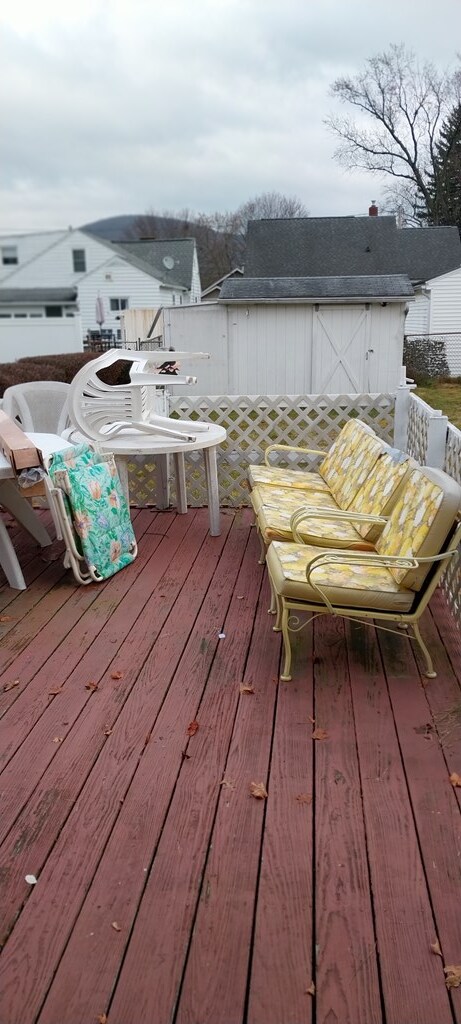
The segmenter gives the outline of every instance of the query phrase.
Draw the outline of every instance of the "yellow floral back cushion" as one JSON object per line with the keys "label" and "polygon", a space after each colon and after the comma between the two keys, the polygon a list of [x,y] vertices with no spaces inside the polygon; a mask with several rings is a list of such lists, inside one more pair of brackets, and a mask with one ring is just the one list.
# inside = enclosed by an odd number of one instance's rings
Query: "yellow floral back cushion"
{"label": "yellow floral back cushion", "polygon": [[[433,525],[444,496],[443,489],[418,470],[413,470],[375,546],[378,553],[385,555],[398,555],[404,557],[417,557]],[[397,582],[401,583],[410,572],[404,569],[392,568],[391,571]],[[433,553],[437,553],[441,545],[435,542]]]}
{"label": "yellow floral back cushion", "polygon": [[348,441],[347,437],[339,446],[333,456],[326,459],[322,465],[321,470],[322,475],[328,484],[337,503],[342,509],[347,510],[353,503],[356,495],[371,473],[379,456],[383,450],[383,443],[373,434],[369,433],[363,429]]}
{"label": "yellow floral back cushion", "polygon": [[[354,511],[369,515],[387,515],[395,494],[409,470],[409,458],[403,458],[398,462],[389,452],[384,452],[379,457],[365,483],[355,496],[352,507]],[[376,527],[365,524],[356,524],[356,528],[363,538],[377,535]]]}

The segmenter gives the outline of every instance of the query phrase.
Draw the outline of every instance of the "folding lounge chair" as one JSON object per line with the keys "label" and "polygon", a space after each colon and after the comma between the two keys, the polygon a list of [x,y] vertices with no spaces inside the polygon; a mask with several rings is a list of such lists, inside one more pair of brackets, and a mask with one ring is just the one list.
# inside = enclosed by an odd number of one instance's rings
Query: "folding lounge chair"
{"label": "folding lounge chair", "polygon": [[290,679],[291,659],[290,628],[294,628],[293,612],[337,615],[367,623],[369,619],[412,626],[413,633],[406,634],[417,641],[424,658],[427,677],[435,676],[431,658],[420,634],[418,622],[431,597],[449,559],[454,556],[461,537],[459,514],[461,502],[461,487],[443,471],[423,466],[412,470],[383,530],[376,541],[373,552],[348,551],[337,549],[322,550],[317,546],[300,543],[298,529],[303,513],[293,516],[292,528],[297,541],[290,543],[274,541],[268,548],[267,563],[273,598],[272,608],[277,614],[275,629],[282,631],[285,655],[281,679]]}
{"label": "folding lounge chair", "polygon": [[121,486],[113,455],[109,453],[99,453],[86,443],[55,454],[50,459],[49,472],[53,485],[51,490],[66,547],[65,564],[71,565],[76,581],[82,584],[102,581],[132,562],[137,555],[137,547],[127,504]]}

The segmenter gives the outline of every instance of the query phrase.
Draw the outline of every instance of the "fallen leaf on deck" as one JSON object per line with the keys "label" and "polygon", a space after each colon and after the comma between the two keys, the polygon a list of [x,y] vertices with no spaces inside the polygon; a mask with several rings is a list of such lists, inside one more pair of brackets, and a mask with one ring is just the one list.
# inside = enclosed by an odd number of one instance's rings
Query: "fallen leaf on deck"
{"label": "fallen leaf on deck", "polygon": [[256,783],[252,782],[250,786],[250,791],[252,796],[258,799],[263,799],[267,798],[268,794],[265,786],[263,782]]}
{"label": "fallen leaf on deck", "polygon": [[51,696],[57,695],[61,693],[62,692],[64,688],[63,684],[60,685],[48,691],[48,695]]}
{"label": "fallen leaf on deck", "polygon": [[461,787],[461,776],[455,772],[453,772],[449,777],[450,783],[451,781],[452,786],[457,787]]}
{"label": "fallen leaf on deck", "polygon": [[181,753],[181,757],[184,759],[190,759],[191,757],[192,756],[185,752],[187,751],[182,750]]}
{"label": "fallen leaf on deck", "polygon": [[430,944],[432,952],[436,955],[438,955],[442,958],[442,952],[440,948],[439,942],[437,939],[435,942]]}
{"label": "fallen leaf on deck", "polygon": [[34,885],[37,883],[37,879],[34,875],[30,874],[29,874],[25,876],[25,881],[30,885]]}
{"label": "fallen leaf on deck", "polygon": [[115,920],[114,922],[112,922],[111,926],[115,931],[119,932],[121,931],[121,927],[119,925]]}
{"label": "fallen leaf on deck", "polygon": [[119,671],[113,671],[111,674],[111,679],[115,680],[119,680],[123,678],[124,677],[124,673]]}
{"label": "fallen leaf on deck", "polygon": [[251,684],[247,684],[241,683],[240,686],[240,693],[243,694],[254,694],[255,691],[253,686]]}
{"label": "fallen leaf on deck", "polygon": [[236,598],[238,600],[242,600],[244,599],[244,595],[237,595]]}
{"label": "fallen leaf on deck", "polygon": [[314,996],[316,990],[314,982],[311,982],[311,983],[307,989],[306,990],[306,994],[310,994],[310,995]]}
{"label": "fallen leaf on deck", "polygon": [[328,738],[329,736],[328,732],[325,729],[321,728],[316,728],[312,734],[312,739],[317,740],[324,740]]}
{"label": "fallen leaf on deck", "polygon": [[233,790],[235,789],[235,787],[232,781],[225,778],[224,777],[219,784],[219,786]]}
{"label": "fallen leaf on deck", "polygon": [[461,983],[461,965],[449,965],[444,968],[444,972],[446,975],[446,985],[448,989],[460,987]]}
{"label": "fallen leaf on deck", "polygon": [[97,690],[99,685],[97,682],[93,681],[89,681],[86,685],[85,683],[85,689],[90,690],[88,691],[93,691]]}
{"label": "fallen leaf on deck", "polygon": [[63,737],[57,736],[56,735],[53,739],[53,742],[57,744],[62,743],[63,741]]}
{"label": "fallen leaf on deck", "polygon": [[308,804],[312,803],[312,795],[305,793],[301,793],[296,796],[296,801],[301,804]]}
{"label": "fallen leaf on deck", "polygon": [[20,682],[19,679],[17,679],[5,684],[3,687],[3,691],[6,692],[18,686]]}
{"label": "fallen leaf on deck", "polygon": [[314,725],[315,725],[315,718],[309,715],[308,718],[310,722]]}
{"label": "fallen leaf on deck", "polygon": [[0,617],[0,623],[5,623],[13,621],[15,621],[14,617],[13,617],[9,615],[3,615],[1,616]]}
{"label": "fallen leaf on deck", "polygon": [[107,727],[106,729],[105,727],[104,735],[107,737],[111,735],[113,731],[113,728],[111,727]]}
{"label": "fallen leaf on deck", "polygon": [[108,1018],[106,1014],[100,1014],[96,1019],[97,1024],[108,1024]]}
{"label": "fallen leaf on deck", "polygon": [[194,720],[189,725],[187,729],[187,735],[190,736],[194,736],[197,732],[199,728],[199,724],[198,721]]}

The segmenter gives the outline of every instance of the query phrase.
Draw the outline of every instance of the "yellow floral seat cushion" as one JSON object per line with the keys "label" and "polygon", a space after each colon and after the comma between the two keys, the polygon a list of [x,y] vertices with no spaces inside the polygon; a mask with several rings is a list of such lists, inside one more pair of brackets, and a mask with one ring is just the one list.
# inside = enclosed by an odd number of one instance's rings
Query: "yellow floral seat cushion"
{"label": "yellow floral seat cushion", "polygon": [[335,556],[338,560],[315,568],[313,579],[332,603],[338,607],[391,610],[398,612],[409,611],[414,600],[414,592],[401,586],[387,567],[374,565],[352,565],[340,559],[347,559],[345,552],[332,550],[320,552],[316,546],[274,541],[268,548],[267,563],[272,582],[278,594],[292,600],[299,600],[311,604],[324,604],[321,596],[312,584],[307,582],[306,573],[309,565],[320,553],[324,556]]}
{"label": "yellow floral seat cushion", "polygon": [[315,483],[315,487],[320,491],[324,493],[329,493],[330,489],[319,473],[315,471],[293,470],[276,467],[259,465],[250,465],[248,468],[248,475],[251,486],[254,487],[261,484],[304,489],[311,487]]}

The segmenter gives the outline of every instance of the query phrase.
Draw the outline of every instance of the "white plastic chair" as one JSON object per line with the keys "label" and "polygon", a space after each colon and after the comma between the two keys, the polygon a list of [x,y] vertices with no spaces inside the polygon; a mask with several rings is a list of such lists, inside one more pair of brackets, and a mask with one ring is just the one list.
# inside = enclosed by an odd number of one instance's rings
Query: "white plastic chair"
{"label": "white plastic chair", "polygon": [[[105,444],[111,437],[131,435],[136,432],[153,436],[195,441],[197,433],[209,430],[209,424],[190,420],[171,419],[166,415],[165,388],[169,378],[162,374],[149,372],[150,366],[148,358],[130,350],[111,349],[83,366],[74,378],[70,386],[68,406],[71,421],[84,438]],[[121,360],[133,362],[129,384],[113,385],[103,383],[97,372]],[[172,379],[175,385],[195,383],[197,378],[175,375]],[[189,356],[203,354],[184,353]],[[158,362],[158,351],[155,355]]]}
{"label": "white plastic chair", "polygon": [[2,410],[10,417],[17,422],[24,431],[30,431],[53,434],[62,434],[69,423],[67,408],[67,402],[70,390],[70,385],[62,382],[45,380],[24,383],[11,386],[4,391]]}
{"label": "white plastic chair", "polygon": [[[25,431],[47,435],[62,435],[70,423],[68,412],[68,401],[71,385],[62,382],[45,380],[29,382],[13,385],[4,391],[2,410]],[[57,539],[62,539],[62,531],[47,477],[44,481],[47,494],[46,499],[38,499],[40,505],[45,500],[51,511]]]}
{"label": "white plastic chair", "polygon": [[[102,450],[114,452],[125,495],[129,501],[127,460],[130,455],[150,454],[158,460],[159,493],[156,500],[159,508],[168,507],[169,455],[174,455],[178,512],[187,512],[184,458],[185,451],[199,450],[204,452],[209,493],[210,523],[213,536],[219,533],[218,490],[216,468],[216,447],[226,436],[224,429],[212,423],[190,420],[171,419],[166,414],[165,389],[169,380],[174,381],[173,385],[195,383],[196,378],[179,375],[170,377],[151,371],[153,360],[158,363],[163,354],[158,350],[147,357],[131,350],[112,349],[88,363],[79,371],[70,385],[69,414],[75,429],[65,432],[72,442],[90,441]],[[129,384],[107,385],[98,376],[98,372],[120,360],[132,362]],[[210,358],[203,353],[175,352],[175,358]]]}

